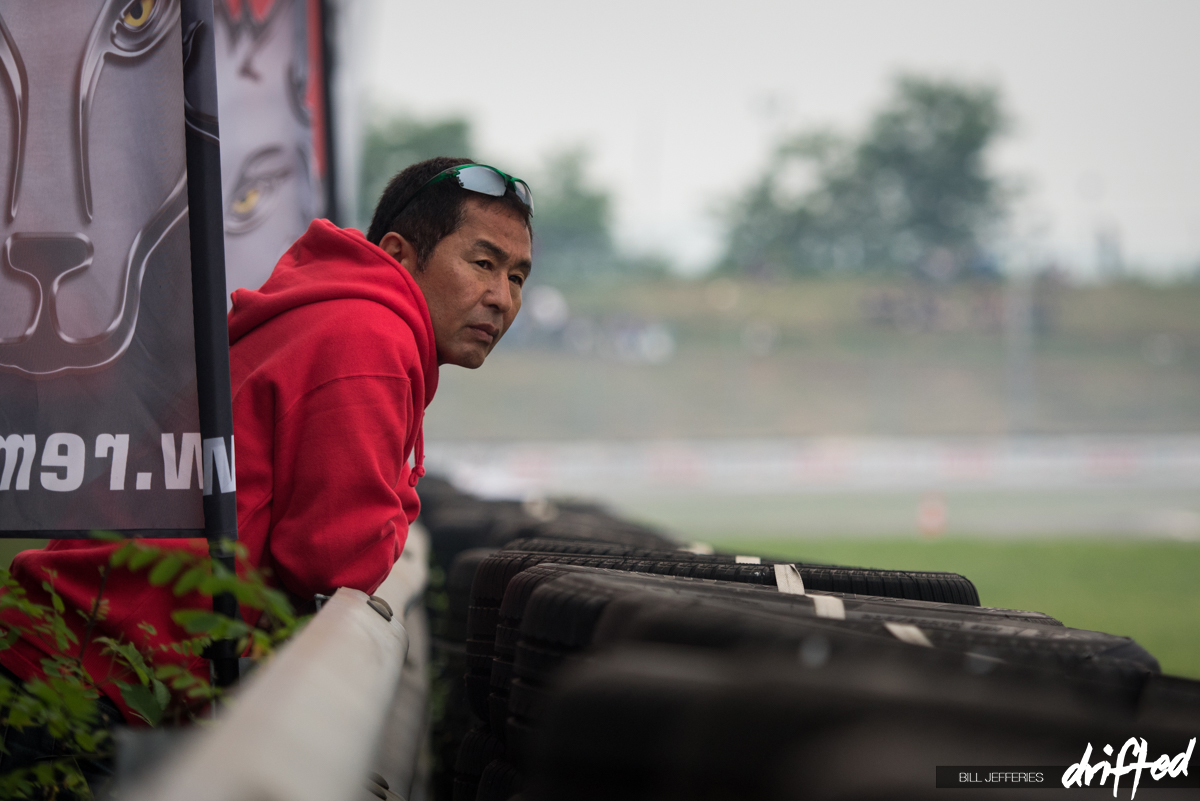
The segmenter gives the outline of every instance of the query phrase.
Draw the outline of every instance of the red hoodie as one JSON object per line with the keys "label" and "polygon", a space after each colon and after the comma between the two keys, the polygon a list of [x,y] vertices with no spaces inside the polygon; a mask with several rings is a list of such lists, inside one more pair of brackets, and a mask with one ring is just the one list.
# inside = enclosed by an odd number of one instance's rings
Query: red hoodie
{"label": "red hoodie", "polygon": [[[229,325],[240,541],[248,548],[250,563],[266,569],[276,584],[304,599],[343,586],[371,592],[381,584],[398,557],[420,506],[414,488],[423,471],[422,416],[436,389],[438,375],[434,334],[424,296],[406,269],[359,233],[317,219],[283,256],[262,289],[235,291]],[[170,617],[175,608],[203,608],[210,600],[195,593],[176,599],[168,587],[150,587],[144,574],[115,569],[105,585],[108,615],[95,626],[83,663],[130,722],[136,720],[110,679],[126,677],[93,641],[98,636],[118,637],[147,649],[188,636]],[[57,572],[55,587],[66,603],[68,623],[82,640],[83,620],[72,609],[91,612],[99,587],[99,570],[119,545],[83,540],[54,540],[43,550],[21,552],[10,570],[35,601],[49,603],[41,587],[46,568]],[[24,679],[38,674],[40,662],[54,647],[28,635],[0,654],[0,663]],[[151,540],[155,545],[207,552],[203,540]],[[207,678],[207,661],[192,658],[188,668]],[[256,621],[257,611],[242,609],[248,622]],[[157,633],[148,636],[141,623],[149,623]],[[415,453],[415,470],[407,462]]]}

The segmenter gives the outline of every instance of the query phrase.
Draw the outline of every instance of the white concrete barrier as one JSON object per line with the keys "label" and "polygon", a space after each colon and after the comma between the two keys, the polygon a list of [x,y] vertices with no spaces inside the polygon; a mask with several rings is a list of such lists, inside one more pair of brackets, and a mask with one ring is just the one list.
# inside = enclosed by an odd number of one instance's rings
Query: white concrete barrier
{"label": "white concrete barrier", "polygon": [[681,493],[754,494],[916,489],[920,490],[1174,487],[1200,488],[1200,436],[1046,436],[1005,438],[971,437],[918,438],[878,437],[562,442],[431,442],[427,447],[429,470],[443,473],[462,489],[491,497],[527,497],[569,495],[617,501],[630,496]]}
{"label": "white concrete barrier", "polygon": [[[216,723],[204,730],[142,783],[121,793],[129,801],[324,801],[370,797],[363,788],[391,715],[409,644],[408,635],[400,621],[415,594],[410,582],[390,579],[377,593],[395,610],[390,621],[369,605],[369,595],[341,587],[300,633],[281,649],[274,658],[249,676]],[[411,558],[397,565],[411,574]]]}
{"label": "white concrete barrier", "polygon": [[429,749],[424,746],[429,733],[429,676],[430,632],[424,601],[428,575],[430,544],[428,534],[420,523],[414,523],[410,528],[402,556],[375,595],[385,598],[402,624],[409,638],[406,660],[378,742],[373,771],[384,778],[392,791],[409,801],[417,801],[425,797],[431,768]]}

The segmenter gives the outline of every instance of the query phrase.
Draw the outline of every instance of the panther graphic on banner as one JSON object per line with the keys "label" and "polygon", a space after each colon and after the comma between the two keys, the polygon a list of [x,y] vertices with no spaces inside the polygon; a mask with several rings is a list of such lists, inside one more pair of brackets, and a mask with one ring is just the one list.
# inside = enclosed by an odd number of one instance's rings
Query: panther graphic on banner
{"label": "panther graphic on banner", "polygon": [[[37,0],[0,0],[0,398],[0,532],[204,529],[202,473],[171,483],[193,437],[200,437],[186,137],[187,129],[215,142],[216,116],[188,106],[183,85],[201,58],[212,58],[212,23],[191,22],[183,0]],[[206,443],[214,461],[224,455],[232,488],[232,442],[218,446]],[[164,443],[167,436],[181,450],[172,465]]]}
{"label": "panther graphic on banner", "polygon": [[[178,118],[167,103],[154,110],[154,92],[143,71],[129,71],[126,67],[158,57],[168,42],[179,43],[179,0],[107,0],[84,38],[67,52],[67,25],[35,25],[47,10],[44,4],[6,4],[0,17],[0,68],[6,85],[8,125],[0,125],[0,153],[7,182],[0,225],[0,369],[42,378],[102,369],[122,355],[132,342],[141,309],[141,294],[151,256],[187,214],[185,167]],[[114,148],[107,145],[131,116],[141,119],[148,148]],[[63,70],[62,63],[78,63],[78,69]]]}
{"label": "panther graphic on banner", "polygon": [[266,280],[279,257],[305,230],[311,220],[322,214],[323,142],[314,140],[324,129],[320,66],[320,17],[318,0],[216,0],[218,94],[222,121],[222,159],[227,291],[243,287],[256,289]]}

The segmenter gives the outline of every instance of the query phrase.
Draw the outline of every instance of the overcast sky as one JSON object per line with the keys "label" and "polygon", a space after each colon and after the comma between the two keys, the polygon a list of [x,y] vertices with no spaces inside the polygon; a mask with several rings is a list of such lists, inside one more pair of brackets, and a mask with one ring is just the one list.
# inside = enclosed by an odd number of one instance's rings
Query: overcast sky
{"label": "overcast sky", "polygon": [[1085,275],[1095,269],[1097,229],[1117,229],[1125,262],[1159,274],[1200,266],[1200,3],[1195,0],[827,0],[822,2],[605,0],[601,2],[444,0],[424,3],[368,0],[375,8],[359,58],[362,98],[380,108],[405,110],[425,116],[464,113],[475,122],[480,155],[513,172],[529,174],[547,152],[582,143],[593,153],[591,180],[614,193],[618,237],[631,248],[661,251],[696,270],[715,255],[721,231],[712,210],[747,185],[767,163],[772,144],[785,131],[819,124],[860,130],[898,71],[994,82],[1003,92],[1016,127],[995,152],[996,169],[1026,180],[1018,227],[1037,252]]}

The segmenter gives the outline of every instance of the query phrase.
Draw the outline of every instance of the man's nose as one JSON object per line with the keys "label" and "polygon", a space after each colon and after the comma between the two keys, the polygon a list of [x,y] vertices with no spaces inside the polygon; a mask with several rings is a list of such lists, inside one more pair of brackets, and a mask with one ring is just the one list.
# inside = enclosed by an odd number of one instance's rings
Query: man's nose
{"label": "man's nose", "polygon": [[512,290],[512,284],[506,272],[496,270],[495,277],[489,282],[487,295],[485,301],[489,306],[495,308],[502,314],[507,314],[513,305]]}

